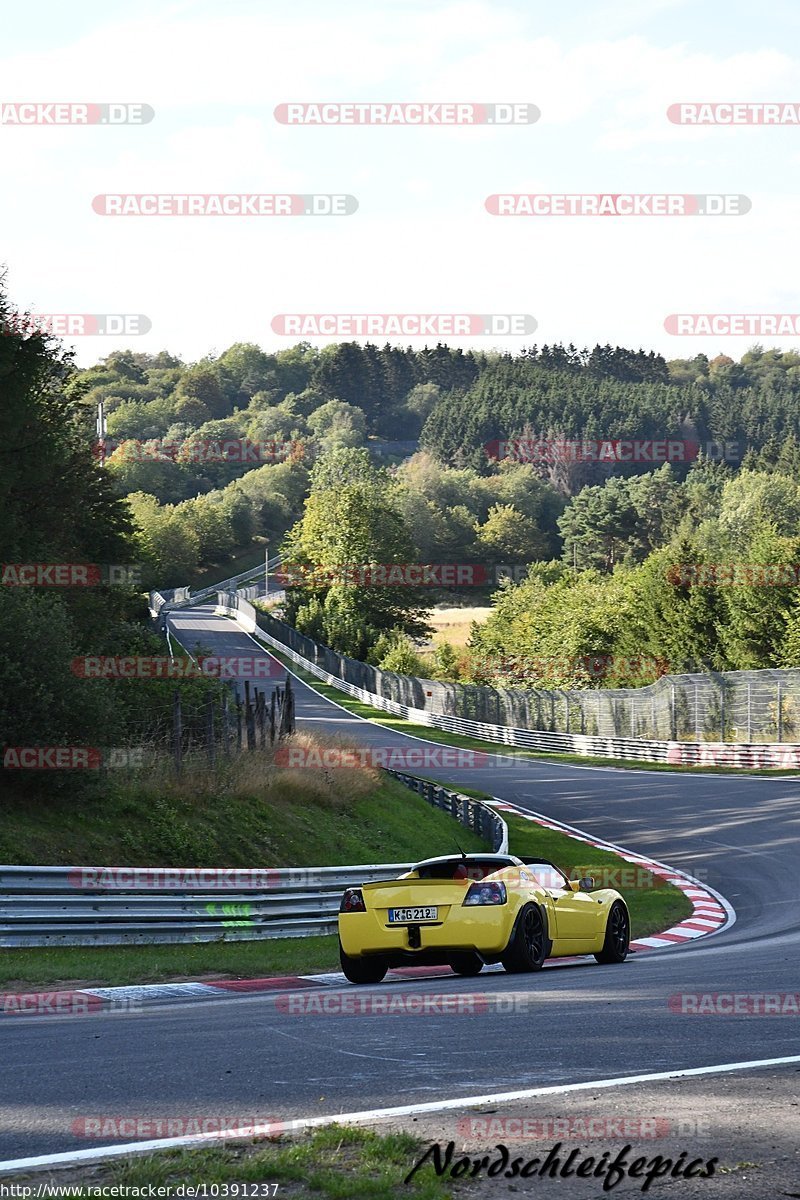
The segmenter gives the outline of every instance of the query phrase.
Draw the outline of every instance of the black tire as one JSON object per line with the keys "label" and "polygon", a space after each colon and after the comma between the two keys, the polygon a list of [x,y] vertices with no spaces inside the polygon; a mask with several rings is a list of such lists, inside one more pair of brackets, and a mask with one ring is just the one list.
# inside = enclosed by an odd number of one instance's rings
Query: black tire
{"label": "black tire", "polygon": [[544,922],[539,908],[533,904],[528,904],[522,910],[507,948],[500,960],[506,972],[513,973],[531,972],[541,969],[547,954],[548,942]]}
{"label": "black tire", "polygon": [[382,982],[389,966],[381,956],[374,956],[357,958],[347,955],[339,943],[341,969],[348,981],[354,984],[376,984]]}
{"label": "black tire", "polygon": [[612,906],[608,916],[604,944],[602,950],[594,955],[598,963],[607,964],[623,962],[628,954],[630,942],[630,921],[627,907],[620,901],[616,901]]}
{"label": "black tire", "polygon": [[458,975],[462,976],[471,977],[477,976],[481,971],[484,965],[483,961],[477,953],[471,952],[464,952],[453,956],[448,960],[448,964],[451,970]]}

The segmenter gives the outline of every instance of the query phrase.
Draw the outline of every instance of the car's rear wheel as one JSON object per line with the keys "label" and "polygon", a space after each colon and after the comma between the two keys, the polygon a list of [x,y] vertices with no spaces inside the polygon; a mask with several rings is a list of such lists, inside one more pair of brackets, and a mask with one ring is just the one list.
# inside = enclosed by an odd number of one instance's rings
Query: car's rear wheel
{"label": "car's rear wheel", "polygon": [[448,964],[453,972],[462,976],[473,977],[478,975],[481,971],[484,965],[483,961],[477,953],[471,952],[464,952],[453,956],[448,960]]}
{"label": "car's rear wheel", "polygon": [[373,984],[381,982],[385,976],[388,968],[387,962],[381,956],[373,956],[356,958],[350,956],[345,953],[340,943],[339,947],[341,968],[348,981],[355,984]]}
{"label": "car's rear wheel", "polygon": [[596,962],[606,964],[623,962],[628,954],[630,942],[630,921],[626,906],[622,902],[618,901],[613,904],[608,916],[604,944],[602,950],[594,955]]}
{"label": "car's rear wheel", "polygon": [[504,969],[510,973],[531,972],[542,968],[547,952],[547,937],[541,912],[535,904],[528,904],[522,911],[517,921],[514,932],[507,948],[501,959]]}

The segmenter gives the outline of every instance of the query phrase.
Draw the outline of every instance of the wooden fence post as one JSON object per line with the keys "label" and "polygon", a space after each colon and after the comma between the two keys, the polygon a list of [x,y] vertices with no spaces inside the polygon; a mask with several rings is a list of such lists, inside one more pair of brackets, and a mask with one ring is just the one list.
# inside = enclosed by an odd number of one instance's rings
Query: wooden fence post
{"label": "wooden fence post", "polygon": [[231,749],[230,745],[229,706],[229,695],[226,687],[222,700],[222,712],[221,716],[223,743],[223,749],[226,759],[230,759],[230,753]]}
{"label": "wooden fence post", "polygon": [[182,769],[182,721],[181,698],[180,689],[175,689],[173,695],[173,747],[175,767],[177,775],[180,776]]}

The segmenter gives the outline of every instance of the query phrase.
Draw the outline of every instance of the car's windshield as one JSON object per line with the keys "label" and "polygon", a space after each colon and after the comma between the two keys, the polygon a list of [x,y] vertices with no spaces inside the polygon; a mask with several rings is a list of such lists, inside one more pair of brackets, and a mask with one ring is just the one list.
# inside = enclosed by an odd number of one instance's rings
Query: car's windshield
{"label": "car's windshield", "polygon": [[547,861],[526,863],[526,870],[533,874],[540,886],[547,889],[566,889],[568,885],[567,878],[561,870]]}

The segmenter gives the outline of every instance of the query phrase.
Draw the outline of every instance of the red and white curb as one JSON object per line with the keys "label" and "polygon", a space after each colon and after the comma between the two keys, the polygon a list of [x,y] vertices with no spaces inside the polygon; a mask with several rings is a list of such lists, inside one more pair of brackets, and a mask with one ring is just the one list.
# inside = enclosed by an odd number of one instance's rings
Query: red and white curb
{"label": "red and white curb", "polygon": [[653,859],[630,851],[613,843],[586,835],[583,831],[539,813],[535,813],[496,798],[490,804],[495,809],[535,823],[541,827],[568,834],[573,840],[580,841],[591,847],[613,853],[626,862],[650,872],[683,892],[692,903],[692,915],[659,934],[641,938],[631,942],[631,949],[639,952],[665,948],[672,945],[691,941],[720,931],[731,926],[737,918],[734,909],[720,894],[687,874]]}
{"label": "red and white curb", "polygon": [[257,979],[198,981],[174,983],[84,988],[79,990],[20,993],[0,993],[0,1016],[78,1016],[102,1013],[135,1013],[146,1005],[217,999],[255,993],[265,993],[317,987],[319,982],[313,977],[286,976]]}
{"label": "red and white curb", "polygon": [[[270,977],[259,979],[201,981],[116,987],[100,987],[58,992],[0,994],[0,1016],[78,1016],[104,1012],[132,1012],[151,1004],[179,1003],[347,984],[341,972],[326,972],[312,975]],[[488,802],[498,810],[535,823],[543,828],[559,831],[593,848],[611,852],[627,863],[645,869],[683,892],[692,904],[692,915],[661,933],[632,941],[631,949],[638,952],[648,952],[696,940],[730,927],[736,920],[735,911],[724,897],[688,874],[604,840],[586,835],[583,831],[539,813],[535,813],[496,798]],[[449,969],[441,967],[412,967],[389,971],[386,982],[451,976]],[[591,959],[584,956],[555,960],[545,964],[548,969]],[[500,971],[501,966],[484,967],[484,973]]]}

